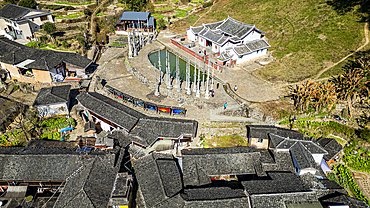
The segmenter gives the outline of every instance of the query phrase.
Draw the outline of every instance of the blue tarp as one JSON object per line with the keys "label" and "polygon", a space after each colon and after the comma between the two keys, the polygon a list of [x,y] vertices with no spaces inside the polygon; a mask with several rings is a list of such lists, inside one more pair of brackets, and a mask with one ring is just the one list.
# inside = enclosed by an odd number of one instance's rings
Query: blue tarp
{"label": "blue tarp", "polygon": [[73,130],[73,127],[64,127],[66,128],[62,128],[60,132],[62,133],[66,131]]}
{"label": "blue tarp", "polygon": [[131,21],[133,20],[137,21],[139,19],[141,21],[147,21],[148,18],[151,13],[149,12],[137,12],[125,11],[127,12],[123,12],[122,16],[118,19],[121,20],[131,20]]}

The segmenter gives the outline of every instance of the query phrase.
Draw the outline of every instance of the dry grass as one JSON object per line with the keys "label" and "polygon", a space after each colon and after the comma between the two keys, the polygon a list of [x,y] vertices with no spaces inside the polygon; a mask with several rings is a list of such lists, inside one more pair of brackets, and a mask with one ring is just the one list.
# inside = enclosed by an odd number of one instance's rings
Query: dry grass
{"label": "dry grass", "polygon": [[216,148],[223,147],[229,147],[244,146],[248,146],[248,141],[244,139],[245,138],[237,134],[231,134],[233,135],[229,135],[217,137],[212,137],[205,139],[205,144],[209,146],[207,147],[218,147]]}

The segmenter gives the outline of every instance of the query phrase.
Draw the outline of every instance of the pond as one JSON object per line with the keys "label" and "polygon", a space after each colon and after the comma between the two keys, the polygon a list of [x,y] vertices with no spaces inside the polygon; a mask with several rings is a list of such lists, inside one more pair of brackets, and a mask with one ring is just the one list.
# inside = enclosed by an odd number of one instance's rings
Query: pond
{"label": "pond", "polygon": [[[168,51],[170,63],[170,73],[171,77],[176,78],[176,55]],[[180,58],[179,59],[180,79],[180,80],[185,81],[186,81],[186,62]],[[154,66],[158,69],[159,62],[158,61],[159,56],[159,52],[156,52],[149,55],[149,59],[153,66]],[[161,52],[160,50],[161,65],[161,69],[164,74],[166,71],[166,50],[162,50]],[[190,65],[190,73],[191,77],[190,81],[193,82],[194,80],[194,66]],[[197,59],[197,63],[201,64],[203,70],[203,62],[198,61]],[[191,61],[193,64],[196,58],[188,56],[193,59]],[[202,80],[203,74],[202,76],[202,71],[201,69],[200,79]],[[199,70],[197,65],[197,75]],[[205,82],[206,80],[206,75],[205,77]],[[207,70],[207,65],[206,68]]]}

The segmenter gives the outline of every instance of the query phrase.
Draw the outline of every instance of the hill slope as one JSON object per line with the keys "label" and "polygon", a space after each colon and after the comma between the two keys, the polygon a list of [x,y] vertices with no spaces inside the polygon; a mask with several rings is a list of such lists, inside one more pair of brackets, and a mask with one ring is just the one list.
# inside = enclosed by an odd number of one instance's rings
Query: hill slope
{"label": "hill slope", "polygon": [[[272,56],[277,57],[277,61],[257,71],[256,73],[266,79],[273,81],[282,81],[295,82],[314,75],[323,68],[329,66],[356,49],[365,42],[364,33],[364,16],[359,11],[361,0],[354,1],[348,0],[319,1],[313,0],[230,0],[219,0],[213,7],[211,11],[202,17],[195,26],[205,23],[222,20],[229,16],[240,21],[250,24],[254,24],[260,29],[266,32],[266,36],[270,41],[271,47],[268,51],[274,51]],[[174,24],[176,31],[184,33],[186,28],[190,25],[191,19]]]}

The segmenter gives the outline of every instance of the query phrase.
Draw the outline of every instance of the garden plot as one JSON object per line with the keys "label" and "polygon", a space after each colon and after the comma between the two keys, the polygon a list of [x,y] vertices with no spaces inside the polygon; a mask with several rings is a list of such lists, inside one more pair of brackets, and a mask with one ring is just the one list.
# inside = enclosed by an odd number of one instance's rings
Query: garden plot
{"label": "garden plot", "polygon": [[65,140],[70,136],[62,130],[67,130],[67,132],[70,128],[73,129],[76,125],[76,121],[72,118],[60,117],[58,118],[54,118],[38,122],[38,127],[41,128],[42,135],[40,137],[41,139],[60,140]]}

